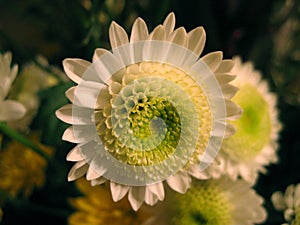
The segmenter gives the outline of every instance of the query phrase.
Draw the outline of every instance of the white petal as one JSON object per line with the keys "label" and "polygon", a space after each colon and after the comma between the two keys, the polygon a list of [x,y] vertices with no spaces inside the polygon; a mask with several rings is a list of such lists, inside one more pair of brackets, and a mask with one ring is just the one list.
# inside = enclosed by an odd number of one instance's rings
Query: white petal
{"label": "white petal", "polygon": [[68,154],[66,158],[67,161],[80,161],[84,160],[84,158],[82,154],[81,153],[80,149],[77,146],[73,148]]}
{"label": "white petal", "polygon": [[80,83],[84,74],[86,73],[88,69],[91,64],[90,62],[80,59],[72,59],[68,58],[63,61],[63,64],[64,70],[70,79],[76,83]]}
{"label": "white petal", "polygon": [[70,88],[65,92],[66,97],[73,103],[75,96],[75,90],[77,86],[74,86]]}
{"label": "white petal", "polygon": [[92,117],[94,110],[86,108],[78,107],[74,105],[70,104],[67,104],[59,109],[55,112],[57,117],[61,120],[66,123],[73,124],[79,124],[77,125],[84,124],[94,124],[92,120]]}
{"label": "white petal", "polygon": [[225,99],[226,110],[227,116],[228,117],[235,119],[239,118],[242,113],[242,109],[235,103],[233,101]]}
{"label": "white petal", "polygon": [[102,177],[92,180],[91,181],[91,185],[94,186],[102,184],[106,182],[108,180],[106,178]]}
{"label": "white petal", "polygon": [[9,121],[16,120],[21,118],[25,115],[26,111],[26,108],[20,103],[16,101],[10,100],[5,100],[7,101],[0,102],[1,107],[0,108],[0,121]]}
{"label": "white petal", "polygon": [[205,62],[208,66],[212,72],[215,72],[219,66],[222,61],[223,53],[220,51],[215,51],[217,52],[212,52],[202,57],[201,60]]}
{"label": "white petal", "polygon": [[230,99],[236,94],[239,89],[240,88],[238,88],[235,86],[228,84],[225,84],[221,85],[221,87],[223,94],[225,98]]}
{"label": "white petal", "polygon": [[235,75],[220,73],[216,73],[215,76],[218,81],[220,84],[221,85],[224,83],[228,83],[236,78],[236,76]]}
{"label": "white petal", "polygon": [[143,19],[139,18],[137,18],[134,23],[132,27],[132,29],[130,39],[130,43],[132,43],[140,41],[146,40],[149,34],[147,26]]}
{"label": "white petal", "polygon": [[168,35],[173,32],[173,31],[175,27],[175,15],[172,11],[166,18],[163,23],[163,27],[167,35]]}
{"label": "white petal", "polygon": [[199,56],[202,52],[204,48],[206,39],[206,34],[204,29],[202,28],[204,27],[197,27],[188,33],[188,49],[189,49],[197,55]]}
{"label": "white petal", "polygon": [[152,184],[147,186],[146,189],[147,189],[157,196],[160,201],[162,201],[163,200],[165,195],[163,183],[161,182],[157,182],[159,183]]}
{"label": "white petal", "polygon": [[145,192],[145,203],[151,206],[152,206],[157,203],[158,199],[158,197],[148,189],[147,185],[146,187]]}
{"label": "white petal", "polygon": [[74,165],[71,169],[68,175],[68,181],[73,181],[81,177],[87,172],[88,166],[87,162],[84,160],[82,161],[80,161],[74,164]]}
{"label": "white petal", "polygon": [[119,25],[115,22],[113,21],[110,26],[109,31],[109,36],[112,49],[117,48],[117,47],[122,45],[130,43],[129,42],[128,37],[126,31]]}
{"label": "white petal", "polygon": [[98,173],[90,166],[89,167],[86,175],[86,179],[89,180],[94,180],[100,177],[102,175],[98,175],[100,174]]}
{"label": "white petal", "polygon": [[148,40],[162,40],[162,41],[166,40],[166,33],[162,25],[160,25],[156,27],[151,33],[148,38]]}
{"label": "white petal", "polygon": [[143,186],[137,186],[135,187],[131,187],[130,191],[129,189],[128,199],[133,209],[133,210],[137,211],[140,208],[143,203],[145,199],[145,187]]}
{"label": "white petal", "polygon": [[132,59],[130,49],[128,45],[121,47],[113,49],[113,53],[104,49],[99,48],[95,50],[94,56],[93,59],[93,70],[95,70],[97,74],[97,75],[101,80],[103,82],[107,84],[110,83],[111,79],[112,79],[112,75],[121,70],[124,69],[124,65],[126,65],[132,61]]}
{"label": "white petal", "polygon": [[182,172],[179,172],[177,173],[171,177],[167,179],[167,182],[170,187],[174,190],[180,193],[184,194],[191,185],[191,180],[190,176],[186,173]]}
{"label": "white petal", "polygon": [[173,43],[178,45],[183,46],[185,47],[187,43],[187,39],[186,32],[184,28],[185,27],[181,27],[175,30],[175,31],[171,33],[167,39],[169,41]]}
{"label": "white petal", "polygon": [[216,73],[226,73],[230,72],[234,65],[234,61],[230,60],[223,60],[220,64],[217,70],[216,69]]}
{"label": "white petal", "polygon": [[120,200],[126,195],[129,190],[130,187],[128,186],[116,183],[115,183],[111,181],[110,184],[111,191],[113,200],[114,201],[116,202]]}

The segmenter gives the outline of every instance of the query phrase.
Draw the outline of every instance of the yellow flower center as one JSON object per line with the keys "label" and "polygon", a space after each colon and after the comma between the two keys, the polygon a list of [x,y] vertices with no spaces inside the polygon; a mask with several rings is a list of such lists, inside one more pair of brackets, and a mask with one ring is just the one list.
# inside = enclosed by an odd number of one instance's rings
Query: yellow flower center
{"label": "yellow flower center", "polygon": [[215,182],[211,181],[212,182],[199,182],[185,193],[185,195],[181,195],[176,193],[172,199],[167,206],[170,211],[171,218],[172,224],[177,225],[232,225],[232,220],[231,216],[232,206],[226,196],[226,195],[219,186]]}
{"label": "yellow flower center", "polygon": [[234,125],[237,131],[230,139],[224,141],[222,147],[231,157],[237,160],[250,160],[257,156],[261,151],[265,145],[269,143],[270,139],[272,125],[270,115],[268,104],[265,100],[263,96],[259,92],[256,87],[249,84],[239,85],[240,91],[234,96],[233,101],[242,107],[243,111],[242,117],[233,122]]}
{"label": "yellow flower center", "polygon": [[[183,131],[182,122],[189,121],[185,124],[191,124],[196,121],[199,121],[197,129],[200,134],[195,141],[195,148],[192,154],[190,163],[194,162],[199,154],[204,153],[206,147],[210,137],[212,116],[207,98],[198,84],[190,75],[175,67],[164,63],[147,62],[143,62],[128,66],[121,79],[110,83],[106,94],[110,95],[110,103],[104,109],[97,112],[101,115],[97,117],[105,119],[96,119],[97,131],[107,151],[114,156],[117,160],[130,165],[145,166],[154,165],[162,162],[174,153],[182,135],[191,137],[195,136],[195,130],[187,128]],[[182,140],[187,143],[191,140],[186,139]],[[100,93],[99,98],[104,95]],[[194,113],[196,117],[192,117]]]}

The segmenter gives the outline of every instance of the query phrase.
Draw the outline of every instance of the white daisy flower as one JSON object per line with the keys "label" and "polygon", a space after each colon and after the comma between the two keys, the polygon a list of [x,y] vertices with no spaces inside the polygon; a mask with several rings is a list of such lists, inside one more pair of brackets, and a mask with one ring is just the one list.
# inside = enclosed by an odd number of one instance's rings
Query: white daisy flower
{"label": "white daisy flower", "polygon": [[234,127],[226,123],[228,118],[236,118],[241,112],[240,108],[229,100],[238,89],[227,83],[236,77],[229,73],[233,65],[232,60],[222,60],[222,52],[213,52],[199,59],[205,43],[205,30],[200,26],[187,33],[183,27],[174,30],[175,24],[175,15],[171,12],[162,25],[157,26],[150,34],[144,21],[140,17],[135,21],[129,39],[124,29],[114,22],[110,26],[109,33],[112,52],[96,48],[92,63],[81,59],[66,59],[63,63],[66,74],[78,85],[69,89],[66,94],[72,104],[64,106],[56,112],[57,117],[72,126],[65,131],[62,139],[78,144],[68,155],[67,160],[76,162],[69,174],[69,180],[74,180],[86,174],[87,180],[91,180],[91,185],[97,185],[109,180],[114,201],[121,200],[128,192],[128,199],[135,211],[144,203],[151,205],[164,198],[164,181],[175,191],[185,193],[190,186],[192,176],[205,180],[208,176],[206,169],[214,160],[224,137],[234,134]]}
{"label": "white daisy flower", "polygon": [[226,173],[233,179],[237,179],[238,175],[252,184],[256,182],[259,172],[264,173],[266,172],[265,166],[277,162],[277,154],[279,130],[281,130],[281,124],[278,120],[278,114],[276,106],[277,99],[276,95],[270,92],[267,82],[261,79],[261,73],[255,70],[250,62],[242,63],[240,57],[235,57],[233,60],[235,64],[231,73],[238,74],[237,78],[231,83],[239,88],[239,91],[232,99],[235,103],[240,105],[243,110],[242,116],[237,120],[232,122],[236,129],[236,133],[231,138],[224,141],[218,156],[221,163],[221,167],[215,167],[217,175]]}
{"label": "white daisy flower", "polygon": [[25,107],[20,103],[16,101],[12,100],[7,100],[6,97],[7,96],[11,86],[16,77],[18,71],[18,67],[19,66],[15,65],[11,68],[12,54],[8,52],[4,54],[0,54],[0,122],[3,121],[10,121],[18,119],[24,116],[26,111]]}
{"label": "white daisy flower", "polygon": [[152,208],[152,214],[156,214],[147,225],[194,225],[198,224],[205,225],[250,225],[262,223],[266,220],[267,214],[263,206],[264,199],[256,193],[246,181],[239,179],[235,181],[226,177],[222,177],[218,179],[212,179],[204,181],[198,181],[194,180],[190,189],[183,195],[176,193],[167,193],[167,196],[164,202],[158,204]]}
{"label": "white daisy flower", "polygon": [[275,209],[279,211],[284,211],[284,216],[285,220],[289,223],[285,223],[282,225],[299,225],[300,223],[300,184],[296,184],[298,185],[289,185],[286,190],[284,194],[282,192],[278,191],[272,194],[271,199]]}

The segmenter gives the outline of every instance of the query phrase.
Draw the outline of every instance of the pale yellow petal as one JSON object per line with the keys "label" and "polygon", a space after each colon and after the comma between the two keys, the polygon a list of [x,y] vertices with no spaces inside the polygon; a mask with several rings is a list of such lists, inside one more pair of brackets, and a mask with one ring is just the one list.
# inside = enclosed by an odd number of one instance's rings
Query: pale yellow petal
{"label": "pale yellow petal", "polygon": [[205,62],[208,66],[212,72],[215,72],[219,66],[222,61],[223,53],[220,51],[215,51],[217,52],[213,52],[208,54],[201,58],[201,60]]}
{"label": "pale yellow petal", "polygon": [[188,49],[189,49],[197,55],[200,55],[202,52],[204,48],[206,40],[206,35],[205,31],[203,27],[197,27],[188,33]]}
{"label": "pale yellow petal", "polygon": [[175,15],[172,11],[166,18],[163,23],[163,27],[165,31],[167,36],[172,33],[175,27]]}
{"label": "pale yellow petal", "polygon": [[90,62],[80,59],[72,59],[68,58],[63,61],[63,64],[64,70],[69,78],[76,83],[80,83],[82,79],[83,76],[88,69],[91,64]]}
{"label": "pale yellow petal", "polygon": [[130,39],[130,43],[132,43],[140,41],[146,40],[149,34],[147,26],[143,19],[139,18],[137,18],[134,23],[132,27],[132,29]]}
{"label": "pale yellow petal", "polygon": [[119,46],[129,43],[128,36],[125,30],[119,25],[115,22],[113,21],[110,26],[109,30],[109,34],[110,42],[111,46],[113,49],[118,47]]}

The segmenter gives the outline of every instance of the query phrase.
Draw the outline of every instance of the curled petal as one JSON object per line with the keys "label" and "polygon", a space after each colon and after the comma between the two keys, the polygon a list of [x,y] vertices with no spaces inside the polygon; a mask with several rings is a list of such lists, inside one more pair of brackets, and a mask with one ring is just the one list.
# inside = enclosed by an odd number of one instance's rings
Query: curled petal
{"label": "curled petal", "polygon": [[68,181],[73,181],[81,177],[85,174],[86,174],[86,173],[88,169],[88,165],[86,161],[85,160],[81,160],[83,161],[80,161],[74,164],[74,165],[71,169],[68,175]]}
{"label": "curled petal", "polygon": [[202,52],[204,48],[206,39],[206,35],[205,31],[203,27],[197,27],[188,33],[188,49],[189,49],[197,55],[199,56]]}
{"label": "curled petal", "polygon": [[171,34],[173,31],[175,27],[175,15],[172,11],[166,18],[163,23],[163,27],[167,35]]}
{"label": "curled petal", "polygon": [[149,34],[147,26],[143,19],[139,18],[137,18],[134,23],[132,27],[132,29],[130,39],[130,43],[132,43],[140,41],[146,40]]}
{"label": "curled petal", "polygon": [[90,62],[80,59],[69,59],[71,58],[63,60],[63,64],[64,70],[68,76],[71,80],[78,84],[79,83],[82,81],[82,78],[85,73],[88,69],[91,64]]}
{"label": "curled petal", "polygon": [[178,173],[167,179],[167,182],[170,187],[174,190],[180,193],[184,194],[191,185],[191,180],[190,176],[186,173],[182,172],[178,172]]}
{"label": "curled petal", "polygon": [[125,185],[119,184],[111,181],[110,184],[111,191],[113,200],[114,201],[116,202],[120,200],[126,195],[129,190],[130,187]]}
{"label": "curled petal", "polygon": [[201,60],[203,60],[208,66],[212,72],[215,72],[219,66],[222,61],[223,53],[220,51],[215,51],[217,52],[213,52],[208,54],[201,58]]}
{"label": "curled petal", "polygon": [[115,22],[112,22],[109,29],[109,35],[111,46],[113,49],[118,47],[119,46],[129,43],[128,36],[125,30],[119,25]]}

